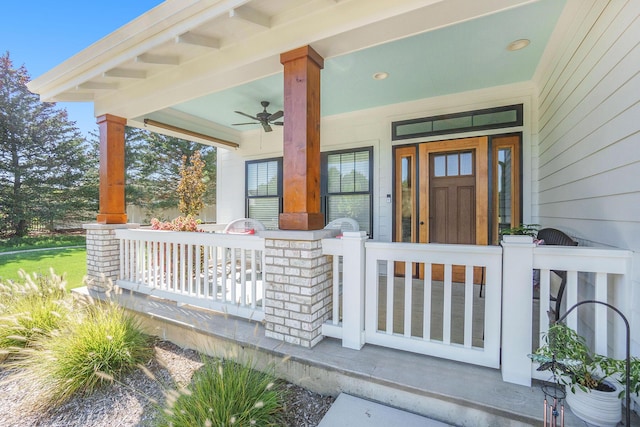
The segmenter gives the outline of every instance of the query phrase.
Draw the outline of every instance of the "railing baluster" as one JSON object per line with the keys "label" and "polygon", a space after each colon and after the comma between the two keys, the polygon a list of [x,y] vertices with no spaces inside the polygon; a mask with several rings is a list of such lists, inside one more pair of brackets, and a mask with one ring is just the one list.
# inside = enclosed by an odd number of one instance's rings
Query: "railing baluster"
{"label": "railing baluster", "polygon": [[412,333],[412,303],[413,273],[412,268],[414,263],[406,261],[405,264],[405,271],[404,290],[405,294],[404,303],[404,337],[411,337]]}
{"label": "railing baluster", "polygon": [[[548,330],[549,326],[549,318],[548,313],[550,309],[550,300],[551,294],[550,285],[551,271],[548,269],[540,269],[540,278],[539,301],[540,308],[539,312],[540,320],[540,331],[541,333]],[[542,339],[541,335],[537,338]]]}
{"label": "railing baluster", "polygon": [[208,299],[210,295],[210,290],[209,286],[210,286],[209,278],[211,251],[211,246],[203,246],[204,257],[203,276],[203,298]]}
{"label": "railing baluster", "polygon": [[227,284],[228,277],[232,274],[233,268],[232,261],[229,261],[229,271],[227,271],[227,255],[229,250],[226,246],[222,250],[223,270],[223,274],[221,280],[221,295],[220,299],[222,302],[226,302]]}
{"label": "railing baluster", "polygon": [[443,318],[443,343],[447,344],[451,344],[451,315],[452,293],[452,264],[444,264],[444,285],[443,306],[443,310],[442,314]]}
{"label": "railing baluster", "polygon": [[395,284],[394,267],[394,262],[389,260],[387,263],[387,277],[386,294],[387,298],[386,303],[386,334],[393,334],[393,318],[394,288]]}
{"label": "railing baluster", "polygon": [[187,293],[190,295],[195,295],[194,264],[195,260],[194,259],[194,252],[195,246],[190,244],[186,246],[187,254],[187,278],[188,284]]}
{"label": "railing baluster", "polygon": [[[607,337],[608,331],[607,310],[606,306],[598,304],[595,308],[595,353],[603,355],[609,355]],[[607,277],[606,273],[598,272],[595,278],[595,300],[608,303],[607,286]]]}
{"label": "railing baluster", "polygon": [[195,266],[194,264],[195,276],[196,296],[202,297],[203,293],[202,284],[202,275],[203,261],[202,245],[195,245]]}
{"label": "railing baluster", "polygon": [[[578,300],[577,272],[578,271],[567,271],[567,281],[565,290],[566,294],[566,307],[570,307],[575,304]],[[575,311],[571,313],[567,319],[567,326],[577,331],[578,323],[577,313]]]}
{"label": "railing baluster", "polygon": [[464,346],[470,348],[472,344],[473,316],[473,298],[474,290],[473,286],[474,278],[474,265],[465,265],[465,292],[464,315]]}
{"label": "railing baluster", "polygon": [[340,263],[340,255],[334,255],[332,269],[333,267],[333,296],[332,319],[332,325],[338,325],[340,321],[339,315],[341,295],[340,294],[340,273],[339,269]]}
{"label": "railing baluster", "polygon": [[423,285],[424,289],[423,302],[423,339],[427,341],[431,339],[431,310],[432,288],[432,264],[428,262],[425,262],[424,267],[424,276]]}
{"label": "railing baluster", "polygon": [[217,300],[218,288],[218,278],[219,268],[224,268],[224,262],[220,259],[220,255],[223,251],[220,247],[216,246],[212,248],[212,253],[215,255],[213,268],[212,273],[212,280],[211,284],[212,288],[211,292],[212,292],[211,296],[214,301]]}
{"label": "railing baluster", "polygon": [[251,268],[252,274],[251,273],[250,295],[250,304],[251,308],[256,308],[256,299],[257,277],[257,269],[258,263],[257,258],[259,255],[257,251],[252,249],[251,252]]}
{"label": "railing baluster", "polygon": [[[239,281],[240,289],[240,305],[243,306],[246,304],[246,252],[244,249],[240,249],[241,253],[240,268],[240,283]],[[237,304],[236,286],[234,286],[234,291],[232,296],[232,300]]]}

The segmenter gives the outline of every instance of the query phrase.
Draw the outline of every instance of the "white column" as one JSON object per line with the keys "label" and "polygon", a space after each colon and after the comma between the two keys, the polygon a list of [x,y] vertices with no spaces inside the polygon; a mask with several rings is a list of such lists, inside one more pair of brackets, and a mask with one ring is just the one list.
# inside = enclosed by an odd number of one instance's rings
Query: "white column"
{"label": "white column", "polygon": [[504,381],[527,386],[531,386],[531,360],[527,357],[532,351],[532,326],[533,320],[532,289],[533,253],[534,246],[531,236],[504,236],[501,243],[503,248],[502,338],[502,376]]}
{"label": "white column", "polygon": [[342,346],[348,348],[360,350],[364,344],[364,315],[365,277],[365,252],[364,243],[368,239],[365,231],[357,232],[344,232],[342,237],[344,254],[343,259],[343,297],[344,305],[342,318],[343,326],[343,331]]}

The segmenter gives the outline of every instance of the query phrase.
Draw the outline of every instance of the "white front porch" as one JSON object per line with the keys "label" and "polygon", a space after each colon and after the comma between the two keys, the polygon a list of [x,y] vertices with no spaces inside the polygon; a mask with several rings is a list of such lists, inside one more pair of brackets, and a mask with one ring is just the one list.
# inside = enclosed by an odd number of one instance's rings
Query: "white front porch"
{"label": "white front porch", "polygon": [[[565,299],[570,306],[581,299],[594,298],[611,303],[628,313],[632,253],[613,249],[535,246],[530,240],[505,242],[500,246],[480,246],[394,243],[370,241],[361,232],[346,233],[340,238],[331,237],[336,231],[295,232],[267,231],[257,235],[229,235],[214,233],[162,232],[95,224],[87,229],[89,238],[88,259],[102,259],[107,266],[119,265],[112,278],[120,288],[132,291],[117,296],[120,303],[142,316],[153,334],[204,352],[217,352],[230,346],[237,351],[256,350],[262,360],[278,362],[283,377],[320,392],[335,394],[344,391],[459,425],[528,425],[540,422],[543,396],[535,381],[550,377],[537,371],[529,359],[539,332],[547,329],[552,270],[566,270],[568,278]],[[625,344],[618,320],[597,308],[568,318],[568,323],[583,333],[598,352],[622,358]],[[540,298],[533,300],[532,269],[540,269]],[[423,278],[442,266],[443,280]],[[482,297],[473,269],[482,268]],[[452,271],[464,267],[463,283]],[[108,247],[110,256],[100,256],[99,246]],[[387,277],[394,277],[394,286],[387,286]],[[91,239],[93,233],[102,233],[100,240]],[[414,271],[422,271],[422,279],[414,277]],[[405,269],[393,267],[402,262]]]}
{"label": "white front porch", "polygon": [[[583,299],[592,298],[611,303],[629,313],[632,252],[612,249],[534,246],[530,240],[507,242],[500,246],[480,246],[394,243],[370,241],[361,233],[345,233],[341,239],[329,237],[334,231],[298,232],[267,231],[262,235],[230,235],[211,233],[162,232],[137,229],[111,230],[113,254],[107,265],[118,264],[119,268],[113,277],[119,287],[186,305],[262,322],[271,338],[311,348],[326,336],[341,340],[344,347],[355,349],[372,344],[501,370],[504,381],[528,386],[536,373],[526,355],[531,353],[540,331],[547,331],[552,270],[567,270],[566,304],[570,306]],[[602,308],[582,311],[568,318],[568,324],[583,333],[598,352],[622,358],[625,345],[620,321]],[[533,300],[532,281],[533,269],[540,269],[540,298]],[[479,283],[473,269],[482,269],[482,297]],[[431,270],[443,269],[443,279],[432,278]],[[90,246],[88,258],[96,259],[94,246]],[[452,271],[456,268],[465,272],[456,279]],[[389,276],[394,278],[394,286],[387,286]],[[415,277],[415,271],[422,271],[420,278]]]}
{"label": "white front porch", "polygon": [[[541,425],[543,395],[539,383],[535,382],[532,387],[523,386],[504,382],[499,370],[367,344],[359,351],[343,347],[338,339],[326,338],[311,349],[301,347],[265,337],[265,329],[261,322],[250,321],[157,298],[150,297],[133,292],[125,291],[117,296],[119,303],[138,315],[149,332],[182,346],[213,354],[230,357],[241,352],[251,351],[260,366],[274,362],[280,377],[319,393],[334,395],[344,392],[460,426],[522,426]],[[567,410],[565,426],[569,427],[585,425]],[[105,296],[91,292],[92,296],[101,298]],[[640,419],[634,414],[633,421],[637,423]]]}

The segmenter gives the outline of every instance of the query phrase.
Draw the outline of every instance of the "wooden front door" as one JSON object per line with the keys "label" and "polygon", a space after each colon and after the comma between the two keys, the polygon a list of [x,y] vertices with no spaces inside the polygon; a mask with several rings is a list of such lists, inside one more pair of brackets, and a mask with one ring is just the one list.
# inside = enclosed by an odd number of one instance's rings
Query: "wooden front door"
{"label": "wooden front door", "polygon": [[434,153],[430,154],[430,175],[429,184],[430,204],[428,214],[430,243],[475,244],[476,198],[476,183],[473,151],[455,151],[457,152]]}
{"label": "wooden front door", "polygon": [[[420,200],[418,212],[419,222],[418,241],[422,243],[474,244],[487,245],[488,239],[488,137],[475,137],[461,139],[423,143],[419,145],[419,168],[420,172],[419,187]],[[453,266],[452,275],[453,282],[464,282],[464,266]],[[433,280],[443,280],[445,266],[432,265]],[[482,269],[474,268],[474,283],[481,283],[483,279]],[[422,272],[418,271],[418,276],[422,277]]]}
{"label": "wooden front door", "polygon": [[419,207],[418,212],[419,220],[418,241],[422,243],[450,243],[487,245],[488,238],[488,137],[475,137],[461,139],[423,143],[419,145]]}

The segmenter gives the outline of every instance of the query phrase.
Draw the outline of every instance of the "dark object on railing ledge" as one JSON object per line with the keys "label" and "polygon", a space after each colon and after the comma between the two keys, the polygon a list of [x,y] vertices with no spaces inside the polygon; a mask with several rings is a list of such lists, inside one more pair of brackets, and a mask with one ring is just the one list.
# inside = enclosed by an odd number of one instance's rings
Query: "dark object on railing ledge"
{"label": "dark object on railing ledge", "polygon": [[[553,228],[545,228],[538,231],[537,238],[539,240],[543,240],[545,245],[573,246],[577,246],[578,242],[575,241],[563,232]],[[560,315],[560,311],[562,300],[566,285],[567,277],[567,271],[552,270],[552,272],[559,276],[561,280],[561,283],[558,292],[556,296],[551,296],[551,300],[555,302],[555,318],[557,322]]]}

